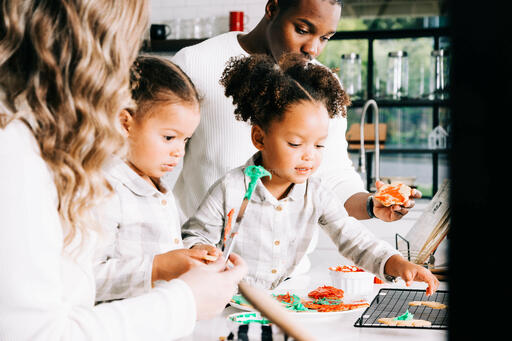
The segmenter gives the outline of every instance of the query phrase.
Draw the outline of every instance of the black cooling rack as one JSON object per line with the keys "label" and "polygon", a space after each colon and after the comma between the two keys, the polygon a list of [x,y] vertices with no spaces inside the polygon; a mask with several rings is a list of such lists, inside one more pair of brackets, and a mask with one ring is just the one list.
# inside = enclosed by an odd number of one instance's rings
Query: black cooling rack
{"label": "black cooling rack", "polygon": [[[409,306],[409,302],[414,301],[433,301],[442,303],[448,306],[448,291],[438,290],[432,295],[427,297],[424,290],[383,288],[379,291],[368,308],[362,314],[357,320],[353,326],[357,327],[388,328],[406,328],[429,329],[448,329],[448,314],[447,309],[433,309],[424,305],[418,306]],[[431,326],[425,327],[393,326],[379,323],[377,320],[384,317],[395,317],[403,315],[407,309],[414,315],[414,319],[428,320],[432,323]]]}

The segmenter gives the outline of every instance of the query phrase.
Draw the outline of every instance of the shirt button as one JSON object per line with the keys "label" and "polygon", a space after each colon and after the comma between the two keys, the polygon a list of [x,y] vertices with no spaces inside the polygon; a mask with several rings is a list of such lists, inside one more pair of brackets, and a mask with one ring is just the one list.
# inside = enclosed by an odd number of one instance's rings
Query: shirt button
{"label": "shirt button", "polygon": [[175,244],[179,244],[179,239],[177,238],[175,238],[174,241]]}
{"label": "shirt button", "polygon": [[274,244],[277,246],[281,243],[279,242],[281,241],[277,240],[273,242],[275,243]]}
{"label": "shirt button", "polygon": [[162,205],[166,205],[167,203],[168,202],[164,199],[162,199],[161,202]]}
{"label": "shirt button", "polygon": [[277,206],[275,209],[278,211],[282,211],[283,207],[282,209],[282,206]]}
{"label": "shirt button", "polygon": [[273,269],[271,270],[272,274],[278,273],[277,272],[277,270],[275,269]]}

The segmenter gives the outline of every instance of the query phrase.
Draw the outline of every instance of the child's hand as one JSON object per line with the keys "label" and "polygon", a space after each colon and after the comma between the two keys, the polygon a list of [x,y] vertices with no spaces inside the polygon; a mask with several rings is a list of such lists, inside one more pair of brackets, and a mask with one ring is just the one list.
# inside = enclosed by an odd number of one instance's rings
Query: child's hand
{"label": "child's hand", "polygon": [[247,272],[247,266],[241,257],[231,252],[229,259],[233,265],[230,269],[226,268],[224,257],[220,257],[217,261],[202,267],[197,267],[179,277],[188,284],[194,294],[196,305],[197,316],[199,320],[210,318],[222,312],[226,305],[235,293],[239,282]]}
{"label": "child's hand", "polygon": [[190,249],[176,249],[163,254],[155,255],[153,260],[152,277],[152,282],[159,280],[170,280],[178,277],[182,274],[198,266],[205,266],[203,260],[205,255],[207,255],[207,250],[199,249],[194,250]]}
{"label": "child's hand", "polygon": [[427,282],[428,286],[426,290],[426,295],[429,296],[433,294],[437,290],[439,286],[439,282],[437,278],[427,269],[419,265],[410,262],[406,260],[400,255],[395,255],[391,257],[386,261],[384,272],[388,275],[397,277],[401,277],[405,282],[407,286],[411,285],[413,281]]}
{"label": "child's hand", "polygon": [[[374,211],[375,216],[380,219],[387,222],[395,221],[400,219],[409,212],[410,209],[414,207],[415,203],[413,199],[418,199],[422,197],[422,193],[416,189],[412,189],[412,193],[409,200],[407,200],[403,206],[401,205],[384,206],[382,203],[374,199]],[[377,190],[385,184],[381,181],[376,181],[375,183]]]}
{"label": "child's hand", "polygon": [[[190,249],[197,250],[205,250],[207,255],[212,257],[215,259],[222,255],[222,251],[214,246],[206,244],[196,244]],[[205,259],[204,256],[203,259]]]}

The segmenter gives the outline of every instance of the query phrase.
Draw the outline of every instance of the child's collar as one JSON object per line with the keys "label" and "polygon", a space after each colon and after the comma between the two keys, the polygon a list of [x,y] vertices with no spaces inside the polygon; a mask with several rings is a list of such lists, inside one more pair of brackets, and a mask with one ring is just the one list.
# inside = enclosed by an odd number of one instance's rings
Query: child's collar
{"label": "child's collar", "polygon": [[151,196],[156,193],[160,195],[166,195],[170,192],[166,187],[166,193],[162,193],[152,186],[145,180],[138,175],[125,161],[118,157],[114,157],[112,161],[106,168],[109,175],[115,178],[119,181],[126,187],[135,194],[141,196]]}

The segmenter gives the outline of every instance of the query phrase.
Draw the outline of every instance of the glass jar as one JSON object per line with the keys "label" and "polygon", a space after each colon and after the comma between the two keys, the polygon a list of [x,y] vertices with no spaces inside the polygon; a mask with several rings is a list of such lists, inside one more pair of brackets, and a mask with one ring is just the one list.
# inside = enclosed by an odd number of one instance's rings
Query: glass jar
{"label": "glass jar", "polygon": [[393,51],[388,53],[387,79],[386,84],[386,95],[394,99],[399,99],[408,96],[408,83],[409,79],[408,70],[408,57],[406,51]]}
{"label": "glass jar", "polygon": [[362,82],[361,63],[361,59],[358,53],[353,52],[348,54],[341,54],[340,71],[340,79],[343,87],[346,93],[354,99],[361,98],[362,96]]}
{"label": "glass jar", "polygon": [[429,99],[448,99],[448,94],[449,70],[448,52],[449,51],[442,49],[431,51],[429,86]]}

